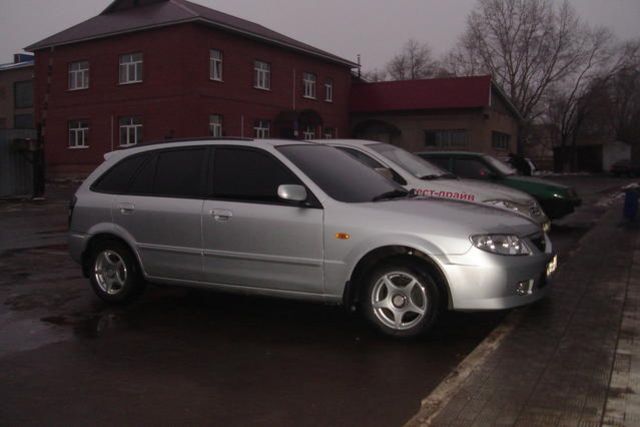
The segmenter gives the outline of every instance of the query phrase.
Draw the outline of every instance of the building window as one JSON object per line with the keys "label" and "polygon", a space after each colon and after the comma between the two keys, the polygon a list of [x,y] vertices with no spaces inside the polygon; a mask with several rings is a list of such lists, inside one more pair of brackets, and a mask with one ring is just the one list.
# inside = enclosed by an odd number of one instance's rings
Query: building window
{"label": "building window", "polygon": [[122,117],[119,119],[120,137],[120,146],[124,147],[139,144],[142,142],[142,120],[138,117]]}
{"label": "building window", "polygon": [[323,135],[324,139],[331,139],[335,138],[334,133],[335,135],[335,131],[334,128],[329,127],[325,127],[323,130]]}
{"label": "building window", "polygon": [[222,81],[223,72],[222,63],[223,59],[222,52],[219,50],[212,49],[210,52],[210,80]]}
{"label": "building window", "polygon": [[508,150],[510,141],[510,135],[502,132],[492,131],[492,148],[499,150]]}
{"label": "building window", "polygon": [[29,108],[33,107],[33,83],[31,80],[14,82],[14,104],[16,109],[25,108]]}
{"label": "building window", "polygon": [[222,116],[220,115],[210,115],[209,118],[209,131],[211,136],[214,137],[218,138],[223,136],[222,133]]}
{"label": "building window", "polygon": [[270,121],[266,120],[256,120],[254,124],[254,133],[256,138],[269,138],[270,136]]}
{"label": "building window", "polygon": [[268,90],[270,89],[270,64],[265,62],[259,61],[255,61],[254,64],[254,87],[256,88]]}
{"label": "building window", "polygon": [[84,148],[88,147],[88,136],[89,126],[87,120],[73,120],[68,123],[69,129],[69,148]]}
{"label": "building window", "polygon": [[14,114],[14,129],[34,129],[34,118],[33,114]]}
{"label": "building window", "polygon": [[128,84],[142,82],[143,61],[143,57],[142,53],[133,53],[133,54],[120,55],[119,68],[119,84]]}
{"label": "building window", "polygon": [[315,138],[315,131],[313,127],[311,126],[306,126],[304,130],[303,131],[303,139],[309,140]]}
{"label": "building window", "polygon": [[316,99],[316,75],[312,73],[308,73],[304,72],[303,74],[303,78],[304,98]]}
{"label": "building window", "polygon": [[329,79],[325,83],[325,101],[330,102],[334,101],[333,100],[333,81]]}
{"label": "building window", "polygon": [[469,144],[469,136],[467,130],[461,129],[463,130],[425,130],[425,144],[427,147],[446,148],[466,148]]}
{"label": "building window", "polygon": [[68,86],[69,90],[74,90],[87,89],[89,86],[89,61],[82,61],[80,62],[76,62],[69,64],[69,77]]}

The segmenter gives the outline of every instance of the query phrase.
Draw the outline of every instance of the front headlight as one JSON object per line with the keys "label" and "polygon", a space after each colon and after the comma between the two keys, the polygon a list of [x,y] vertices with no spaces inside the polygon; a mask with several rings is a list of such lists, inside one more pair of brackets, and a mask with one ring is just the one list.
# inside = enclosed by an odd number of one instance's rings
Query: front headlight
{"label": "front headlight", "polygon": [[504,235],[497,234],[493,235],[475,235],[470,238],[474,246],[485,251],[501,255],[521,256],[525,255],[529,255],[532,253],[524,241],[517,236],[513,235]]}
{"label": "front headlight", "polygon": [[528,216],[531,216],[526,206],[521,205],[508,200],[488,200],[483,203],[493,206],[514,211]]}

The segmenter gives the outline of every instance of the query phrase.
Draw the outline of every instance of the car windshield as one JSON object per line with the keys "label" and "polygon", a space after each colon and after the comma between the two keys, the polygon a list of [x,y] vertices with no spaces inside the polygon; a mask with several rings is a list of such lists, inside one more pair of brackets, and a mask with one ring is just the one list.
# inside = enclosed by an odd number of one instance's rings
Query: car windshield
{"label": "car windshield", "polygon": [[376,172],[348,154],[332,147],[320,145],[299,145],[287,145],[276,148],[292,162],[329,196],[338,201],[350,203],[360,203],[408,196],[407,190]]}
{"label": "car windshield", "polygon": [[451,174],[435,165],[415,155],[393,145],[381,143],[367,145],[367,147],[372,149],[391,161],[395,163],[417,178],[422,179],[435,179],[453,176]]}
{"label": "car windshield", "polygon": [[494,157],[487,155],[483,156],[489,164],[494,168],[502,175],[516,175],[517,171],[509,165],[505,163]]}

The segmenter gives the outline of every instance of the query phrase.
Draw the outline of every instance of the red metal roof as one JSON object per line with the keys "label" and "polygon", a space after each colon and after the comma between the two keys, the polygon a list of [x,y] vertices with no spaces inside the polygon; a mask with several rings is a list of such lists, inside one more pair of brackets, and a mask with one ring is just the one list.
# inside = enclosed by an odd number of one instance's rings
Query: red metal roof
{"label": "red metal roof", "polygon": [[335,62],[339,62],[352,68],[358,65],[332,54],[296,40],[255,23],[184,0],[164,0],[144,2],[138,6],[117,7],[128,2],[116,0],[101,14],[42,40],[25,48],[29,52],[54,46],[73,43],[120,34],[187,22],[201,22],[228,31],[237,33],[323,58]]}
{"label": "red metal roof", "polygon": [[473,77],[439,78],[434,79],[363,83],[354,84],[351,91],[350,102],[350,112],[379,112],[417,110],[450,109],[467,108],[480,108],[489,106],[492,86],[491,76],[475,76]]}

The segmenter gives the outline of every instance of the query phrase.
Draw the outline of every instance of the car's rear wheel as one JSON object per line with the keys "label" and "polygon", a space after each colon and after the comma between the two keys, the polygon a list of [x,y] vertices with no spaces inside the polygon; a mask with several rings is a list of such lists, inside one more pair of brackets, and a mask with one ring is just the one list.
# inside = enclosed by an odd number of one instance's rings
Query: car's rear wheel
{"label": "car's rear wheel", "polygon": [[144,282],[141,276],[135,257],[129,248],[121,242],[113,240],[106,240],[96,244],[92,250],[90,275],[90,279],[93,289],[100,298],[109,303],[120,303],[132,300],[140,294],[144,287]]}
{"label": "car's rear wheel", "polygon": [[385,334],[400,337],[412,337],[426,332],[436,320],[439,309],[439,297],[438,288],[431,275],[417,264],[402,260],[387,263],[376,269],[367,277],[363,303],[365,315],[375,326]]}

